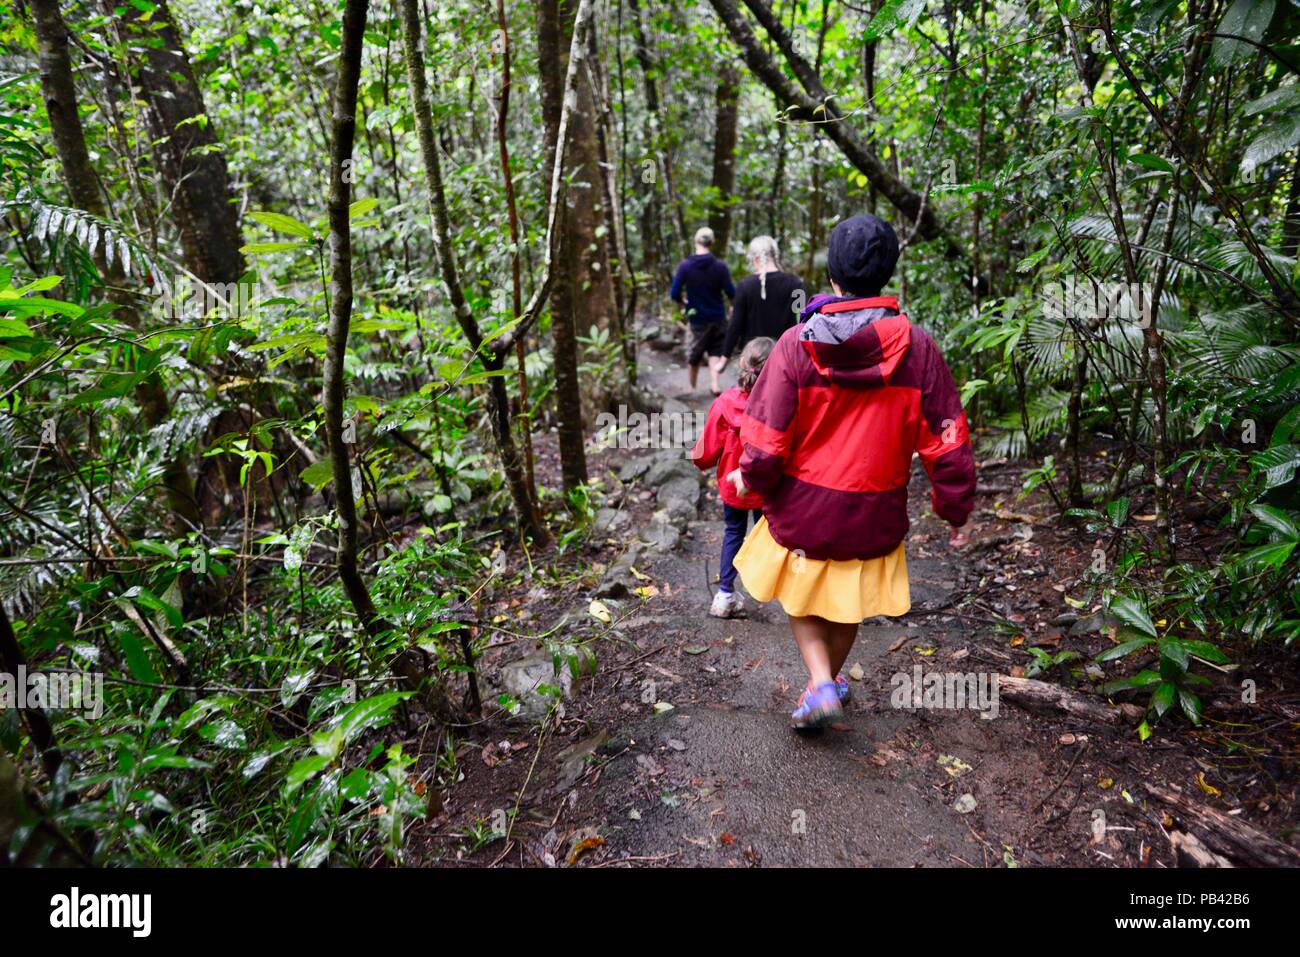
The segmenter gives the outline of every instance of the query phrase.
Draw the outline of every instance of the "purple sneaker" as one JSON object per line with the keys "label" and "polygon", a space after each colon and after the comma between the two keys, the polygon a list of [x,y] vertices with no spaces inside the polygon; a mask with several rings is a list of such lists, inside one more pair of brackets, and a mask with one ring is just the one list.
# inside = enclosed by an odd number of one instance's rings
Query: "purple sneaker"
{"label": "purple sneaker", "polygon": [[791,715],[791,727],[797,730],[807,730],[820,728],[840,718],[843,712],[835,682],[827,682],[803,694],[796,709]]}
{"label": "purple sneaker", "polygon": [[[851,689],[847,678],[842,673],[836,675],[834,681],[838,698],[842,706],[845,705],[851,700]],[[813,690],[811,680],[802,692],[796,706],[802,706],[805,697]]]}

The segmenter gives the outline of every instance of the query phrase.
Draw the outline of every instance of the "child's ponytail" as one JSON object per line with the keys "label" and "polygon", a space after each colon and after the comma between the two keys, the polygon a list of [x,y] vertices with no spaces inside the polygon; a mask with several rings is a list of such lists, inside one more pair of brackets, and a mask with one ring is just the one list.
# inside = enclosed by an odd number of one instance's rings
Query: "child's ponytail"
{"label": "child's ponytail", "polygon": [[738,364],[737,375],[739,388],[745,392],[751,391],[765,363],[769,357],[775,345],[775,341],[768,337],[757,337],[749,342],[742,351]]}

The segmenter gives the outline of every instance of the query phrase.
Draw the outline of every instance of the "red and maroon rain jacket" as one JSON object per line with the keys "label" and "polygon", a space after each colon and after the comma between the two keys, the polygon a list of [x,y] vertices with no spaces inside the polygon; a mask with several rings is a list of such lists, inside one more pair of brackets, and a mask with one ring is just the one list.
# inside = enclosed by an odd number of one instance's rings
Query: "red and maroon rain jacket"
{"label": "red and maroon rain jacket", "polygon": [[690,456],[695,465],[703,471],[717,465],[717,482],[722,500],[726,504],[736,508],[752,510],[762,508],[762,498],[753,491],[743,496],[737,495],[734,484],[725,478],[739,466],[742,452],[740,434],[748,394],[734,385],[721,393],[711,405],[705,426]]}
{"label": "red and maroon rain jacket", "polygon": [[867,559],[891,553],[908,531],[907,488],[913,451],[918,452],[931,480],[934,512],[956,527],[964,524],[973,507],[976,477],[966,420],[953,379],[933,339],[899,312],[896,297],[879,297],[823,302],[821,296],[809,304],[808,319],[783,333],[748,399],[742,423],[740,467],[745,485],[762,496],[771,533],[778,543],[814,559]]}

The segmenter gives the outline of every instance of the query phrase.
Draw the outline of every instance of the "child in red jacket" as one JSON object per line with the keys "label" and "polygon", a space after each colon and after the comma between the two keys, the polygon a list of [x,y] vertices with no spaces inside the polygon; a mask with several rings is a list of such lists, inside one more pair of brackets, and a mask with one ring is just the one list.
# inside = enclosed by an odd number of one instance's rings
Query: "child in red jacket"
{"label": "child in red jacket", "polygon": [[717,466],[718,486],[723,505],[725,527],[721,554],[719,588],[708,613],[717,618],[733,618],[742,608],[741,597],[734,592],[736,573],[733,560],[746,536],[751,521],[757,521],[762,503],[762,497],[752,491],[741,495],[725,477],[739,467],[742,452],[740,430],[749,393],[775,343],[771,338],[759,337],[750,341],[743,350],[738,363],[738,385],[725,390],[712,403],[704,429],[691,454],[692,461],[701,471]]}

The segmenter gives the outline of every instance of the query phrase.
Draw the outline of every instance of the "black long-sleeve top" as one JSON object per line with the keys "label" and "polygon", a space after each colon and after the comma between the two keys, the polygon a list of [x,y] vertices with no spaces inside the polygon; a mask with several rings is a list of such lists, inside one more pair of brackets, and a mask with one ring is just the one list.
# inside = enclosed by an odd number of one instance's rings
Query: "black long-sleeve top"
{"label": "black long-sleeve top", "polygon": [[738,282],[731,318],[724,343],[723,355],[732,356],[737,349],[742,349],[752,339],[763,336],[779,339],[782,333],[796,323],[805,298],[803,282],[797,275],[772,270],[763,277],[751,275]]}

